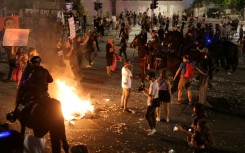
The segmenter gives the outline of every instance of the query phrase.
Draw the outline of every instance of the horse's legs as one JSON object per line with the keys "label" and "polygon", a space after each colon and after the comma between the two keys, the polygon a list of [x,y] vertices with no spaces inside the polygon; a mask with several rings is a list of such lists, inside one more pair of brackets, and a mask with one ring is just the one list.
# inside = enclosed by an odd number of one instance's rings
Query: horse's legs
{"label": "horse's legs", "polygon": [[140,61],[142,60],[138,61],[138,65],[140,70],[140,72],[139,76],[141,84],[142,83],[144,83],[145,67],[145,63],[146,65],[145,61]]}
{"label": "horse's legs", "polygon": [[21,133],[23,137],[25,134],[25,124],[24,126],[22,122],[21,127]]}

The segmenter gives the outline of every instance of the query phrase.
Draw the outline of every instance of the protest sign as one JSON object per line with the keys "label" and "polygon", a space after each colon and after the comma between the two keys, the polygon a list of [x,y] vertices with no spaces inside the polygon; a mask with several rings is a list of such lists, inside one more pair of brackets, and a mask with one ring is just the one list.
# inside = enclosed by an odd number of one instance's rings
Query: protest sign
{"label": "protest sign", "polygon": [[69,26],[70,32],[70,37],[68,38],[72,39],[75,38],[76,34],[75,26],[74,17],[72,17],[68,19]]}
{"label": "protest sign", "polygon": [[28,29],[5,29],[5,31],[3,39],[3,46],[27,46],[29,34],[30,30]]}

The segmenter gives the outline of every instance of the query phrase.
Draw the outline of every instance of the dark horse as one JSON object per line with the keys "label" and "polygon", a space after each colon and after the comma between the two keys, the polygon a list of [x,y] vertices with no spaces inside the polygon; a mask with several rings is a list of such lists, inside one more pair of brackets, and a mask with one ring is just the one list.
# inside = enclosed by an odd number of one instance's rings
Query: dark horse
{"label": "dark horse", "polygon": [[61,151],[61,140],[62,142],[64,151],[67,153],[69,152],[69,146],[66,139],[64,120],[64,118],[62,112],[61,105],[59,101],[55,99],[47,97],[48,98],[44,98],[37,100],[39,101],[32,104],[31,104],[26,108],[22,111],[18,117],[19,122],[20,120],[21,128],[21,134],[25,134],[25,128],[27,127],[32,129],[35,137],[40,138],[41,138],[49,132],[50,136],[52,149],[52,153],[60,153]]}
{"label": "dark horse", "polygon": [[[136,35],[134,39],[130,44],[130,48],[134,48],[138,47],[138,60],[137,62],[139,66],[140,70],[140,76],[141,82],[144,82],[144,78],[146,67],[148,55],[151,53],[150,48],[155,48],[153,49],[158,51],[156,53],[155,51],[156,57],[156,58],[160,58],[161,60],[160,68],[164,68],[168,69],[171,73],[173,76],[177,70],[180,63],[179,53],[181,45],[183,41],[183,37],[181,33],[179,32],[170,32],[166,34],[164,41],[164,46],[159,46],[158,44],[156,45],[152,43],[148,43],[148,45],[143,44],[143,40],[140,35]],[[176,87],[175,83],[172,89],[173,91],[177,91],[177,85]]]}
{"label": "dark horse", "polygon": [[[174,76],[182,60],[183,52],[182,50],[184,38],[182,33],[177,31],[169,31],[165,34],[164,38],[163,43],[163,51],[166,56],[166,68],[171,72],[172,76]],[[172,92],[173,94],[176,90],[177,91],[179,79],[180,79],[179,76],[174,81],[172,88]]]}
{"label": "dark horse", "polygon": [[139,74],[140,80],[143,84],[144,83],[144,79],[146,67],[146,55],[150,54],[149,53],[148,48],[143,42],[143,38],[139,35],[136,35],[134,39],[130,44],[130,47],[136,49],[136,47],[138,47],[138,51],[137,54],[138,52],[138,57],[137,61],[140,71],[140,76]]}
{"label": "dark horse", "polygon": [[237,45],[229,41],[220,40],[214,43],[210,46],[210,50],[214,56],[215,62],[218,67],[220,63],[221,65],[221,67],[227,69],[225,70],[229,70],[231,67],[233,72],[236,71],[238,64],[238,50]]}

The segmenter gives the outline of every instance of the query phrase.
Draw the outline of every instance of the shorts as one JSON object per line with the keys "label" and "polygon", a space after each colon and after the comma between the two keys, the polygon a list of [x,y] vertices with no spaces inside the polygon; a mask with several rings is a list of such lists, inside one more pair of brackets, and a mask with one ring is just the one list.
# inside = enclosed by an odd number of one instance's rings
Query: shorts
{"label": "shorts", "polygon": [[181,76],[179,82],[178,86],[178,90],[183,90],[185,87],[186,90],[190,90],[191,80],[193,79],[189,78],[185,78],[184,76]]}
{"label": "shorts", "polygon": [[126,98],[129,98],[130,94],[130,88],[122,88],[122,96]]}
{"label": "shorts", "polygon": [[171,98],[170,99],[170,95],[168,91],[164,90],[159,90],[159,94],[158,99],[159,97],[160,102],[169,103]]}

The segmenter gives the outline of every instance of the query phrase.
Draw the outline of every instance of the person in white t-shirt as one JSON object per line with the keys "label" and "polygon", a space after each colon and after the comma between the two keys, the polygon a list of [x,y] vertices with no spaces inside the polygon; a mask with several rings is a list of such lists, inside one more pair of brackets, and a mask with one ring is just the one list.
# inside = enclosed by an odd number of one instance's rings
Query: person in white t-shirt
{"label": "person in white t-shirt", "polygon": [[132,73],[130,69],[131,66],[132,68],[132,66],[129,60],[125,60],[124,65],[122,68],[121,72],[122,76],[122,80],[121,84],[122,88],[121,105],[121,108],[122,106],[124,112],[130,112],[127,107],[128,99],[130,95],[130,91],[132,82],[132,77],[133,77]]}
{"label": "person in white t-shirt", "polygon": [[158,88],[159,86],[156,78],[155,77],[155,73],[151,71],[146,75],[146,78],[150,83],[149,89],[144,88],[144,93],[146,94],[148,98],[147,99],[147,110],[145,116],[145,117],[148,122],[150,129],[148,135],[153,135],[156,131],[156,121],[155,110],[158,105],[159,108],[160,103],[158,97]]}

